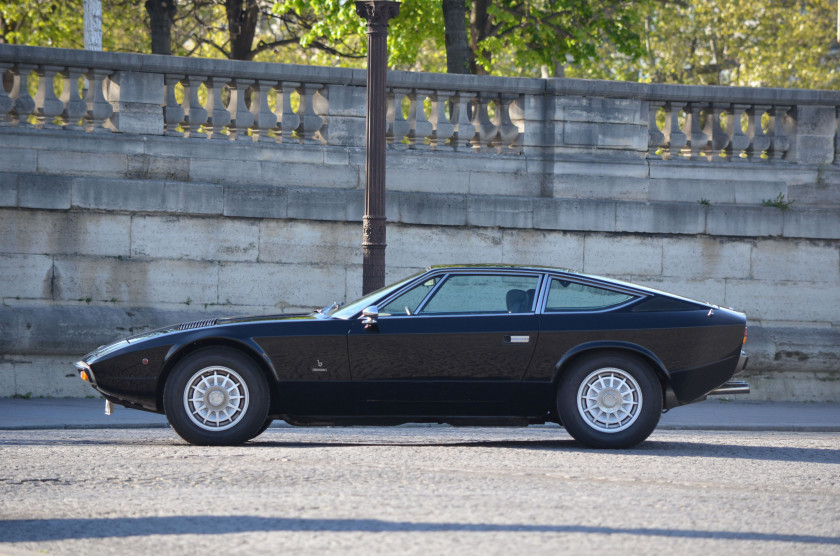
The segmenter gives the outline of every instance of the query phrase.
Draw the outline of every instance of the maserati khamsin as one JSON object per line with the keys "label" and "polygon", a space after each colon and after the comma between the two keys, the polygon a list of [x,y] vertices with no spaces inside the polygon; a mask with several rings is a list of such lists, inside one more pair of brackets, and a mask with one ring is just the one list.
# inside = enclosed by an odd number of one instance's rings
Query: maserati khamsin
{"label": "maserati khamsin", "polygon": [[748,393],[750,385],[730,379],[745,368],[746,317],[743,313],[620,281],[543,267],[482,266],[437,266],[342,306],[337,303],[311,313],[212,319],[172,325],[99,347],[76,364],[79,375],[105,397],[107,403],[165,414],[173,429],[189,443],[204,445],[241,444],[261,434],[276,418],[294,425],[392,425],[415,422],[472,426],[559,423],[580,443],[595,448],[624,448],[643,442],[654,430],[663,411],[705,399],[707,395]]}

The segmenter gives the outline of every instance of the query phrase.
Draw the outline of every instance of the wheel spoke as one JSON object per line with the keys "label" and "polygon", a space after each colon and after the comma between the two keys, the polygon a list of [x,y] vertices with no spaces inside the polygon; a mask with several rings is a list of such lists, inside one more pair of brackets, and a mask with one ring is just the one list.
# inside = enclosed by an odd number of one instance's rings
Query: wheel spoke
{"label": "wheel spoke", "polygon": [[603,432],[618,432],[630,426],[639,416],[641,409],[641,389],[633,376],[627,371],[616,368],[604,368],[591,372],[581,384],[578,393],[578,408],[581,416],[594,429]]}
{"label": "wheel spoke", "polygon": [[247,386],[241,375],[233,369],[221,366],[210,366],[195,373],[188,382],[184,392],[183,403],[189,417],[200,428],[211,431],[222,431],[234,426],[244,415],[249,404],[249,394]]}

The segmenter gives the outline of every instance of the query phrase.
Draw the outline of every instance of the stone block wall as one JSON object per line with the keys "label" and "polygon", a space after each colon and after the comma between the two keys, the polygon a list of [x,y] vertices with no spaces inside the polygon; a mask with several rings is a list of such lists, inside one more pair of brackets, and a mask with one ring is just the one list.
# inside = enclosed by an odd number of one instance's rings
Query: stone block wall
{"label": "stone block wall", "polygon": [[[834,149],[840,95],[825,92],[650,86],[570,80],[524,80],[393,73],[394,90],[429,91],[432,113],[457,91],[483,91],[499,102],[494,137],[476,99],[473,119],[456,120],[462,132],[472,125],[475,137],[441,139],[448,129],[439,118],[431,129],[416,117],[410,125],[432,131],[422,140],[397,133],[406,127],[392,115],[387,167],[388,282],[436,263],[512,263],[553,266],[616,277],[745,311],[749,319],[750,378],[754,399],[840,400],[840,169]],[[363,73],[321,68],[280,67],[272,65],[59,51],[51,57],[79,68],[105,64],[120,70],[105,82],[103,97],[112,109],[104,131],[29,124],[11,111],[0,125],[0,395],[85,396],[93,392],[74,376],[72,361],[104,342],[170,323],[221,315],[304,311],[361,295],[361,226],[364,173]],[[169,70],[184,75],[226,75],[225,79],[274,77],[281,89],[290,83],[320,82],[309,100],[319,113],[316,132],[302,124],[289,136],[282,128],[235,129],[215,141],[211,133],[186,136],[166,120],[174,108],[164,90]],[[655,117],[727,100],[734,114],[736,105],[790,107],[761,156],[727,153],[710,129],[701,149],[699,130],[663,128]],[[46,54],[0,44],[0,68],[18,68],[13,58]],[[279,114],[288,123],[317,114],[285,112]],[[784,157],[773,155],[787,141]],[[765,206],[781,194],[783,203]]]}

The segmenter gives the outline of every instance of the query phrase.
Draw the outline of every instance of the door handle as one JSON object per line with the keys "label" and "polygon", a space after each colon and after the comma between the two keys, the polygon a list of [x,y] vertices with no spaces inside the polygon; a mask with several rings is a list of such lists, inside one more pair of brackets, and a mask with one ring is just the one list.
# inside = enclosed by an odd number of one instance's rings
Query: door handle
{"label": "door handle", "polygon": [[505,337],[505,343],[513,344],[522,343],[529,343],[531,337],[527,335],[509,335]]}

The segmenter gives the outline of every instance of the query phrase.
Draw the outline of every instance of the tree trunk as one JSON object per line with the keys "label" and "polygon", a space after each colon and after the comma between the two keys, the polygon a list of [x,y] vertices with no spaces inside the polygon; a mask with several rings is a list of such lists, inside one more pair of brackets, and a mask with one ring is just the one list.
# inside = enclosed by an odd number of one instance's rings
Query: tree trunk
{"label": "tree trunk", "polygon": [[479,53],[489,60],[492,56],[492,53],[483,51],[480,46],[480,42],[491,34],[492,30],[490,18],[488,12],[488,8],[492,0],[473,0],[472,5],[472,10],[470,16],[470,67],[471,73],[482,75],[487,73],[483,66],[478,63]]}
{"label": "tree trunk", "polygon": [[171,27],[176,11],[176,7],[175,0],[146,0],[145,7],[150,19],[151,43],[151,49],[153,54],[171,55]]}
{"label": "tree trunk", "polygon": [[259,13],[259,7],[256,0],[226,0],[226,10],[230,33],[230,58],[238,60],[251,60],[254,54],[252,49]]}
{"label": "tree trunk", "polygon": [[447,73],[460,74],[470,74],[470,52],[467,34],[466,21],[467,10],[466,5],[466,0],[443,0],[442,5],[445,28],[445,37],[447,68]]}

